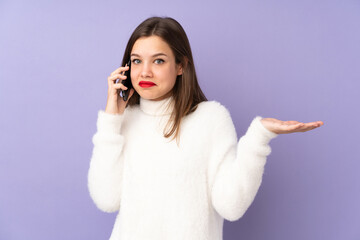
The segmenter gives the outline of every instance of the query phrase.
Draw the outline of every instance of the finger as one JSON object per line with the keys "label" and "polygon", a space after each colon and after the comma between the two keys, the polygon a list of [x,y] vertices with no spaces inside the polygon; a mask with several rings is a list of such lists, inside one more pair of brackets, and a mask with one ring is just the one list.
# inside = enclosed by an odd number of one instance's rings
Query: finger
{"label": "finger", "polygon": [[129,66],[127,66],[127,63],[124,67],[120,67],[118,68],[109,75],[118,74],[128,70]]}
{"label": "finger", "polygon": [[315,126],[316,127],[320,126],[320,124],[316,122],[312,122],[307,124],[309,125],[307,126],[311,127]]}
{"label": "finger", "polygon": [[127,90],[129,88],[127,87],[120,82],[119,83],[115,83],[114,82],[113,87],[117,89]]}
{"label": "finger", "polygon": [[292,124],[297,124],[301,122],[292,120],[290,121],[285,121],[285,123]]}
{"label": "finger", "polygon": [[118,78],[125,79],[128,77],[125,75],[119,74],[115,74],[108,77],[108,78],[112,80],[114,80]]}
{"label": "finger", "polygon": [[314,124],[315,125],[321,125],[324,123],[321,121],[316,121],[312,122],[306,123],[312,125]]}
{"label": "finger", "polygon": [[127,66],[127,63],[125,66],[121,66],[115,70],[110,74],[113,74],[120,73],[125,71],[128,70],[129,66]]}
{"label": "finger", "polygon": [[302,128],[298,129],[302,132],[305,132],[316,128],[319,127],[317,124],[307,123],[309,124],[305,124]]}
{"label": "finger", "polygon": [[285,125],[283,126],[289,129],[296,129],[301,128],[305,125],[302,123],[296,123],[292,124]]}
{"label": "finger", "polygon": [[321,126],[325,124],[321,121],[318,121],[315,123],[319,125],[317,126]]}
{"label": "finger", "polygon": [[313,126],[311,127],[309,127],[301,131],[304,132],[309,131],[314,129],[317,127]]}
{"label": "finger", "polygon": [[118,79],[123,80],[127,79],[127,76],[119,74],[115,74],[117,75],[110,76],[108,77],[108,81],[112,83],[116,83],[115,81]]}

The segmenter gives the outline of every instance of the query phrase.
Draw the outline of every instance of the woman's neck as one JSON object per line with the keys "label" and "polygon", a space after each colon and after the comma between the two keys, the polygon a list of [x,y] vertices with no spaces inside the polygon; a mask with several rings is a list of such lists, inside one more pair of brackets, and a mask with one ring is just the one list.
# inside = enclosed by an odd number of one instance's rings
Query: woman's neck
{"label": "woman's neck", "polygon": [[173,112],[174,105],[174,101],[173,96],[169,96],[171,97],[164,98],[160,100],[155,100],[147,99],[140,97],[140,109],[147,114],[150,115],[156,116],[169,115]]}

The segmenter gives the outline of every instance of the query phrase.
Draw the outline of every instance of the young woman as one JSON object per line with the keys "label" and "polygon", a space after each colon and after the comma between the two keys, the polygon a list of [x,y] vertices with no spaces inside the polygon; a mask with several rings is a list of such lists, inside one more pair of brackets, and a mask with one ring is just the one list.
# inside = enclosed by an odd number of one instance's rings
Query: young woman
{"label": "young woman", "polygon": [[[185,32],[179,23],[171,18],[152,17],[142,22],[131,35],[123,57],[123,64],[108,77],[108,96],[105,111],[99,109],[97,123],[97,131],[92,139],[94,146],[88,174],[88,187],[91,196],[98,208],[106,212],[118,212],[110,239],[115,240],[139,239],[153,240],[169,239],[222,240],[223,220],[235,221],[242,217],[252,202],[261,183],[266,159],[271,151],[269,142],[279,134],[308,131],[322,125],[322,121],[307,123],[295,121],[282,121],[272,118],[254,117],[245,135],[238,141],[235,128],[228,110],[217,101],[208,101],[199,86],[189,42]],[[118,93],[129,89],[116,79],[127,80],[123,73],[130,70],[131,82],[133,86],[126,101]],[[131,59],[130,68],[125,64]]]}

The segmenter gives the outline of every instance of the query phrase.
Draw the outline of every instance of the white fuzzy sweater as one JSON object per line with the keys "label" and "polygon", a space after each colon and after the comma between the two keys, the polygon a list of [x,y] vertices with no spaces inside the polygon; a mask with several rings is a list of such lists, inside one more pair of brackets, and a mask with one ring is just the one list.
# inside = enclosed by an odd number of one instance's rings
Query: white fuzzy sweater
{"label": "white fuzzy sweater", "polygon": [[236,131],[229,112],[224,106],[215,101],[206,101],[199,104],[197,110],[184,118],[181,127],[180,144],[178,148],[175,140],[171,141],[163,136],[163,130],[173,108],[172,97],[159,101],[153,101],[140,98],[140,105],[126,108],[123,114],[109,114],[99,109],[97,123],[97,131],[92,139],[94,146],[88,174],[88,187],[91,197],[98,208],[106,212],[119,211],[109,240],[221,240],[224,220],[235,221],[242,217],[252,202],[261,184],[266,158],[272,152],[268,142],[278,135],[266,129],[260,121],[260,116],[255,117],[245,134],[238,141]]}

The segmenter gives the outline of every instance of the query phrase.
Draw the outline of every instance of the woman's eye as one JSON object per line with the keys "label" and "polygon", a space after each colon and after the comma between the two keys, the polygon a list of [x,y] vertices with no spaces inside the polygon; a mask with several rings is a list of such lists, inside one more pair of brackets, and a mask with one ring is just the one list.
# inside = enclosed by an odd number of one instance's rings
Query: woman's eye
{"label": "woman's eye", "polygon": [[[162,59],[157,59],[154,61],[158,64],[160,64],[164,62],[164,60]],[[132,63],[137,64],[139,64],[141,61],[138,59],[134,59],[133,58]]]}
{"label": "woman's eye", "polygon": [[155,62],[158,62],[156,63],[160,64],[164,62],[164,60],[160,59],[156,59]]}

